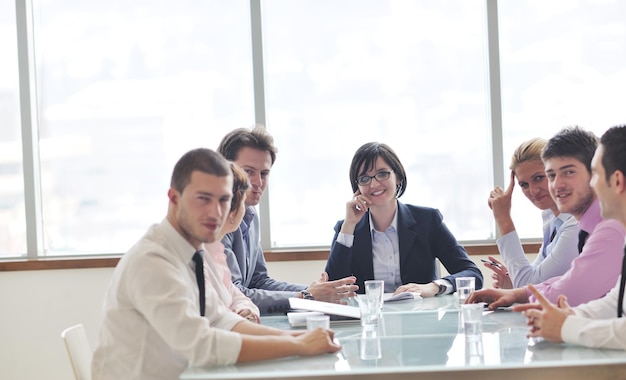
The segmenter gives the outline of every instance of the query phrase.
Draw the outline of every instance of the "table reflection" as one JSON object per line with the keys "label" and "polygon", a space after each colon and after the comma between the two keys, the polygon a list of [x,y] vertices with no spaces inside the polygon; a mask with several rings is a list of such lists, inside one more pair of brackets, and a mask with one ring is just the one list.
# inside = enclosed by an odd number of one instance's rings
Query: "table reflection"
{"label": "table reflection", "polygon": [[[601,365],[605,374],[626,374],[626,352],[618,350],[602,350],[562,344],[558,344],[527,338],[526,321],[522,314],[509,311],[484,312],[482,332],[479,339],[472,341],[466,339],[459,317],[459,308],[453,295],[384,305],[383,314],[376,329],[365,331],[358,322],[331,324],[336,339],[343,347],[338,353],[311,357],[294,357],[271,361],[216,368],[190,368],[183,374],[182,379],[215,379],[226,378],[247,380],[252,379],[283,378],[296,379],[304,377],[325,378],[345,374],[371,379],[384,377],[388,380],[404,378],[402,374],[410,373],[412,377],[438,380],[461,369],[465,379],[483,379],[487,373],[499,377],[506,377],[510,370],[523,372],[533,378],[551,368],[557,368],[560,374],[566,372],[569,379],[588,378],[599,375],[596,369]],[[289,326],[286,316],[262,317],[262,323],[279,328],[297,330]],[[626,377],[622,376],[600,376],[607,379]]]}

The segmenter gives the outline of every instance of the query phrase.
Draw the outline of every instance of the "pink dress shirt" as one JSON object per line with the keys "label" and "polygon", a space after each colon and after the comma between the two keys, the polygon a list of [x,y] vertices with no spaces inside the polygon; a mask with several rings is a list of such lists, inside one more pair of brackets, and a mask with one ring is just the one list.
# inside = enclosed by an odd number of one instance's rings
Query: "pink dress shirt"
{"label": "pink dress shirt", "polygon": [[230,270],[226,260],[226,256],[224,252],[224,246],[221,242],[217,241],[216,242],[204,245],[205,253],[204,257],[205,279],[214,289],[225,306],[236,313],[244,309],[251,309],[258,317],[260,314],[258,307],[233,284]]}
{"label": "pink dress shirt", "polygon": [[[552,302],[556,303],[558,295],[566,295],[569,305],[574,306],[600,298],[607,294],[614,286],[621,273],[621,269],[623,254],[622,250],[626,233],[622,224],[615,220],[605,220],[601,219],[599,201],[595,200],[583,215],[578,222],[580,229],[590,233],[580,255],[572,261],[572,266],[566,273],[561,276],[554,277],[536,285],[537,289]],[[536,301],[527,290],[530,302]]]}

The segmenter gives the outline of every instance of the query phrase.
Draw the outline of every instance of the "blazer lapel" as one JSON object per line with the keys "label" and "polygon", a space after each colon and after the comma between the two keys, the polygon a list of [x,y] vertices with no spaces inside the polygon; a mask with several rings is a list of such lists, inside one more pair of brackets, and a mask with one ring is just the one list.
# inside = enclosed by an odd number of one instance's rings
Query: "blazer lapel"
{"label": "blazer lapel", "polygon": [[355,227],[355,233],[354,231],[355,240],[353,244],[353,247],[358,249],[358,251],[353,253],[353,260],[352,264],[355,268],[357,267],[361,269],[355,272],[364,274],[363,281],[375,278],[374,277],[373,262],[371,236],[369,221],[369,211],[359,222]]}
{"label": "blazer lapel", "polygon": [[[405,205],[399,202],[398,203],[398,220],[397,222],[399,241],[400,268],[408,268],[407,261],[410,256],[410,249],[414,246],[415,240],[417,237],[417,223],[413,216]],[[400,277],[404,277],[402,272]]]}
{"label": "blazer lapel", "polygon": [[245,241],[242,234],[241,229],[235,231],[233,238],[233,250],[235,253],[237,261],[238,261],[241,274],[242,283],[247,287],[251,281],[248,278],[248,269],[245,245]]}

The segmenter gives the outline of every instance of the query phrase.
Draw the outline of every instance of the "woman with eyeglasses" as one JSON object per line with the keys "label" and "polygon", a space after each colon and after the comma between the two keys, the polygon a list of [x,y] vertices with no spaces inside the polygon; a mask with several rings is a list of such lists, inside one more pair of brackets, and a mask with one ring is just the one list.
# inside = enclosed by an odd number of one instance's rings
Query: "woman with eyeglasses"
{"label": "woman with eyeglasses", "polygon": [[[353,157],[349,172],[353,195],[346,205],[346,218],[337,223],[326,270],[331,280],[353,275],[357,278],[358,292],[364,292],[364,281],[373,279],[385,281],[385,293],[416,292],[426,297],[454,293],[456,277],[474,277],[476,290],[481,288],[483,279],[481,272],[445,225],[441,213],[436,209],[405,204],[399,201],[407,186],[406,172],[396,153],[386,144],[371,142],[360,147]],[[439,279],[436,258],[442,263],[449,275]]]}

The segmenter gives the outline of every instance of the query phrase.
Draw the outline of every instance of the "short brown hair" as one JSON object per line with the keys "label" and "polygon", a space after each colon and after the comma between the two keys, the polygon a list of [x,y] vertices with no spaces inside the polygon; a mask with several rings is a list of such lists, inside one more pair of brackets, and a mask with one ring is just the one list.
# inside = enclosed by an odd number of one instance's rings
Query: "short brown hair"
{"label": "short brown hair", "polygon": [[228,160],[232,161],[236,161],[240,150],[245,147],[249,147],[255,149],[270,152],[272,166],[276,159],[277,148],[275,147],[273,138],[267,131],[264,125],[260,124],[256,124],[252,129],[244,128],[239,128],[232,131],[225,136],[220,143],[217,150]]}
{"label": "short brown hair", "polygon": [[186,153],[179,159],[174,168],[171,180],[170,186],[182,194],[184,189],[190,182],[192,173],[197,170],[207,174],[223,177],[233,175],[228,162],[223,156],[212,150],[204,148],[197,148]]}

